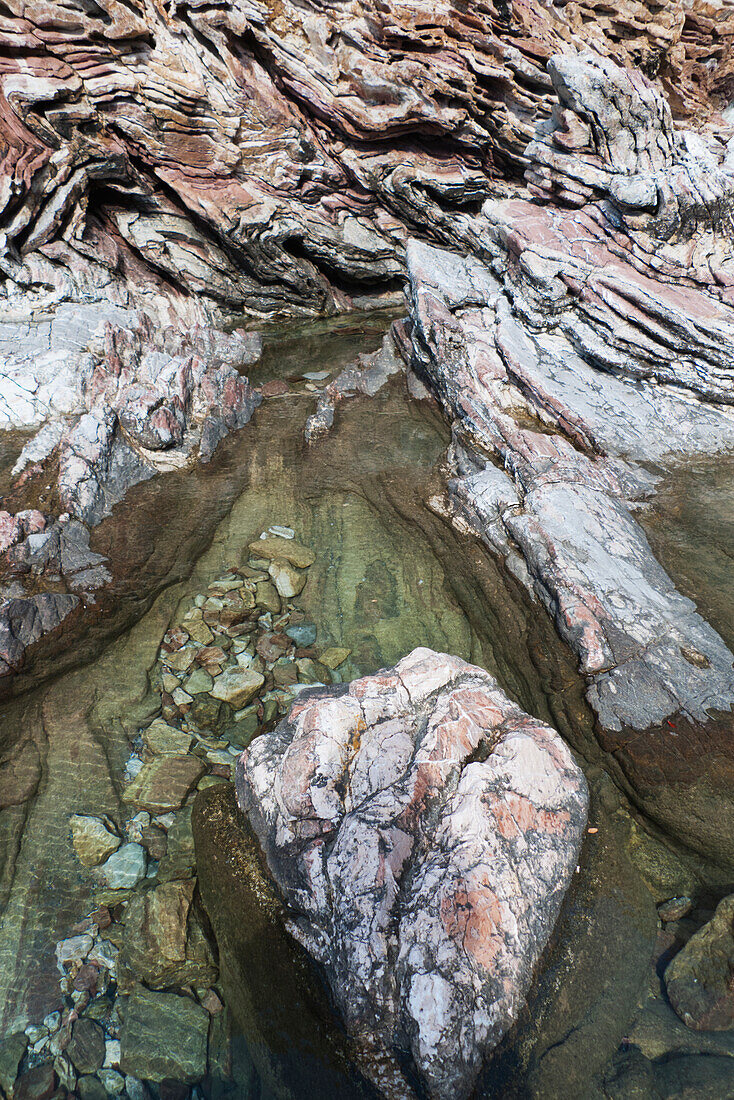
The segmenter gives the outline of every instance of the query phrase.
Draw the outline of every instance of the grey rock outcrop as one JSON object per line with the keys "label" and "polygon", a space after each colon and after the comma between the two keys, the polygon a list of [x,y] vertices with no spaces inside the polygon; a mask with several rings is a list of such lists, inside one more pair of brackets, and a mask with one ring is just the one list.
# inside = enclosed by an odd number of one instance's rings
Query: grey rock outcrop
{"label": "grey rock outcrop", "polygon": [[[720,154],[718,174],[709,175],[706,158],[689,156],[661,98],[642,77],[587,57],[554,60],[549,69],[564,104],[545,143],[536,140],[528,155],[546,158],[534,186],[576,206],[571,211],[518,200],[486,204],[474,227],[477,250],[487,260],[465,259],[413,241],[409,248],[412,365],[454,423],[453,478],[437,507],[483,539],[548,610],[590,682],[587,696],[598,718],[597,739],[619,766],[633,796],[661,824],[689,844],[731,866],[734,818],[724,776],[730,766],[734,678],[732,653],[657,563],[631,508],[654,489],[651,462],[661,471],[679,458],[734,450],[731,364],[734,359],[734,310],[728,302],[731,172]],[[623,226],[612,201],[620,180],[630,187],[645,176],[686,214],[664,232],[654,218]],[[560,182],[588,161],[595,168],[594,187],[559,193]],[[683,178],[718,187],[719,204],[696,206]],[[722,256],[722,271],[696,266],[696,247],[709,263]],[[638,142],[629,128],[638,115],[643,122]],[[685,788],[689,813],[672,792]],[[709,750],[705,756],[697,749],[704,737]]]}

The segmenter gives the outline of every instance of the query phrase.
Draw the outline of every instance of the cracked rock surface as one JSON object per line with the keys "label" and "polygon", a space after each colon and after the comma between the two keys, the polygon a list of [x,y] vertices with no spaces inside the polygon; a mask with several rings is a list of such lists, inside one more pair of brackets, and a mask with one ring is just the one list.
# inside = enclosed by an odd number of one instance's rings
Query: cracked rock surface
{"label": "cracked rock surface", "polygon": [[[734,360],[734,310],[731,303],[731,200],[734,182],[726,149],[705,148],[674,128],[666,103],[644,77],[588,55],[553,59],[548,66],[562,106],[528,152],[543,169],[527,171],[534,189],[566,207],[516,201],[488,202],[474,224],[478,256],[465,259],[414,241],[409,245],[411,363],[455,426],[448,493],[435,506],[484,540],[548,610],[588,680],[587,697],[597,716],[597,740],[618,766],[634,799],[668,831],[730,867],[734,824],[731,810],[733,654],[658,564],[632,508],[652,492],[658,475],[682,459],[734,450],[731,365]],[[589,170],[583,187],[573,184],[584,164]]]}
{"label": "cracked rock surface", "polygon": [[321,965],[366,1073],[387,1097],[415,1096],[402,1069],[407,1056],[428,1096],[450,1100],[469,1096],[484,1058],[516,1018],[574,872],[586,820],[588,796],[584,777],[559,735],[512,704],[488,673],[457,658],[418,648],[391,669],[356,680],[343,690],[319,689],[303,694],[274,732],[258,737],[242,755],[235,770],[238,801],[258,836],[270,870],[290,909],[289,930]]}
{"label": "cracked rock surface", "polygon": [[405,235],[419,231],[447,244],[463,241],[462,218],[507,181],[521,182],[536,123],[549,121],[556,97],[546,65],[550,57],[587,48],[654,75],[674,101],[678,117],[708,117],[731,101],[733,23],[732,6],[676,0],[661,7],[628,0],[611,8],[595,0],[554,5],[483,3],[467,12],[460,3],[419,0],[410,7],[362,0],[314,5],[226,2],[162,7],[151,0],[102,0],[94,6],[74,0],[61,13],[45,0],[12,1],[0,27],[0,261],[10,302],[24,293],[52,293],[72,301],[109,298],[125,309],[157,301],[175,314],[201,320],[224,309],[274,313],[290,307],[314,311],[350,308],[395,290],[404,270]]}

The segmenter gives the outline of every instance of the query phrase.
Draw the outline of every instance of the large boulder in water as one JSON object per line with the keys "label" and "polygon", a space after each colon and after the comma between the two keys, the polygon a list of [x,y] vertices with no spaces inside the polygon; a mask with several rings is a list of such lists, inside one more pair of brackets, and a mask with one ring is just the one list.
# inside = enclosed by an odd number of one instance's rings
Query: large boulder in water
{"label": "large boulder in water", "polygon": [[418,648],[392,668],[336,689],[313,689],[299,698],[277,730],[256,739],[238,760],[236,782],[238,800],[259,839],[269,869],[289,908],[289,931],[321,965],[365,1072],[388,1098],[414,1096],[407,1079],[417,1076],[422,1094],[455,1100],[469,1096],[484,1058],[515,1020],[575,869],[586,819],[588,797],[585,779],[559,736],[508,699],[488,673],[453,657]]}

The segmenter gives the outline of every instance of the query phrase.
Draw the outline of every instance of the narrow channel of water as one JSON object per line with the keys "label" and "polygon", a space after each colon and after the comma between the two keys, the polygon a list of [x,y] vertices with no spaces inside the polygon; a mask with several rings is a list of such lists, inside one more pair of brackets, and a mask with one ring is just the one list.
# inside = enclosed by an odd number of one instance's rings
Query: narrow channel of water
{"label": "narrow channel of water", "polygon": [[[610,1054],[621,1038],[635,998],[650,980],[644,963],[654,899],[640,877],[640,862],[666,859],[650,847],[608,779],[603,775],[575,662],[544,614],[477,542],[460,537],[425,504],[441,484],[439,467],[448,443],[448,430],[434,409],[409,401],[401,378],[372,399],[345,400],[338,408],[334,431],[311,447],[303,441],[303,427],[313,405],[313,391],[361,352],[377,347],[387,320],[375,317],[300,327],[295,337],[282,327],[266,336],[265,356],[252,373],[258,382],[288,379],[289,392],[267,399],[248,427],[223,445],[214,466],[138,488],[132,502],[155,499],[168,542],[195,549],[179,558],[170,583],[143,617],[94,660],[5,705],[0,720],[6,752],[0,771],[0,1035],[41,1024],[25,1057],[25,1067],[49,1060],[54,1034],[44,1036],[42,1021],[51,1011],[76,1005],[115,1044],[124,996],[135,986],[114,965],[89,998],[60,990],[55,946],[76,932],[101,903],[112,922],[96,935],[110,945],[109,960],[129,950],[133,908],[142,892],[189,880],[194,871],[189,824],[191,801],[148,822],[149,875],[132,889],[104,890],[76,858],[69,831],[72,814],[107,818],[111,828],[129,841],[132,810],[123,797],[131,750],[140,745],[138,733],[161,712],[155,669],[162,638],[218,579],[250,560],[249,544],[272,525],[285,525],[316,555],[305,588],[293,601],[316,630],[316,650],[342,646],[351,652],[337,675],[342,680],[392,664],[417,644],[448,651],[488,668],[523,708],[554,725],[581,754],[592,782],[599,848],[590,852],[564,920],[574,935],[553,948],[550,971],[556,984],[577,969],[577,983],[594,982],[594,950],[605,938],[633,960],[608,1000],[600,999],[589,1022],[591,1041]],[[211,985],[175,981],[161,987],[209,1005],[209,1075],[193,1096],[296,1097],[291,1087],[259,1079],[240,1034],[237,1012],[206,999]],[[549,1050],[559,1045],[548,1019],[549,992],[537,990],[522,1035],[544,1033]],[[484,1095],[511,1094],[521,1043],[497,1061],[500,1085],[489,1081]],[[177,1031],[160,1016],[145,1040],[151,1057],[170,1046]],[[192,535],[191,526],[207,507],[223,514],[205,548]],[[87,1072],[131,1100],[146,1094],[114,1077],[114,1068]],[[300,1048],[287,1035],[283,1040],[297,1064]],[[660,530],[660,543],[667,543],[678,519]],[[122,508],[110,529],[123,538]],[[670,890],[680,869],[671,855]],[[211,497],[225,485],[233,500]],[[151,532],[149,554],[159,545]],[[146,557],[145,541],[135,552]]]}

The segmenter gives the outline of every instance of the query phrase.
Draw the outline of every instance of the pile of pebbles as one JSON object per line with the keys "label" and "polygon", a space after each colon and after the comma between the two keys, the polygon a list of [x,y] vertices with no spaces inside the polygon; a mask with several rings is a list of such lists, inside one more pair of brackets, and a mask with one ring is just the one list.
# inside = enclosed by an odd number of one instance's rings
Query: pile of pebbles
{"label": "pile of pebbles", "polygon": [[20,1100],[100,1100],[108,1096],[129,1100],[202,1100],[221,1091],[227,1076],[227,1014],[217,982],[217,968],[203,929],[197,891],[190,809],[198,789],[232,780],[235,760],[255,736],[275,726],[304,688],[341,682],[351,650],[317,645],[317,627],[294,601],[304,589],[316,555],[296,540],[292,528],[273,525],[249,545],[246,563],[229,568],[186,606],[181,619],[165,633],[151,678],[161,697],[160,713],[134,737],[125,771],[123,802],[130,810],[123,822],[81,813],[70,818],[70,839],[79,861],[96,880],[95,908],[56,945],[62,1005],[41,1023],[0,1041],[0,1096]]}

